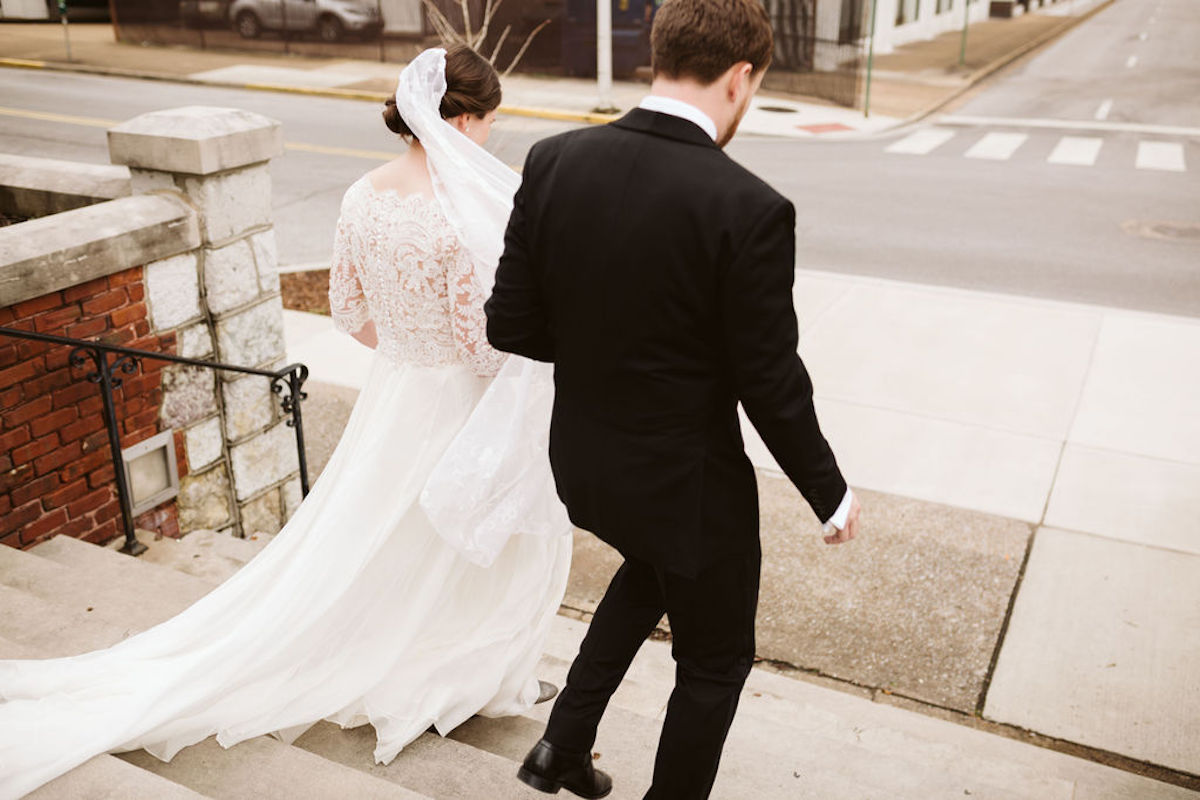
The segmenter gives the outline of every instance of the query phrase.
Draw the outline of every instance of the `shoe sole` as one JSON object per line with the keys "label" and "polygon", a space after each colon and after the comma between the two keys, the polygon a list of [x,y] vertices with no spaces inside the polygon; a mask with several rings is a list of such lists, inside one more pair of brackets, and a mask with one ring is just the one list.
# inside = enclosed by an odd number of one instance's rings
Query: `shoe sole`
{"label": "shoe sole", "polygon": [[557,794],[560,790],[565,789],[573,794],[586,800],[600,800],[611,793],[611,787],[603,793],[591,795],[582,794],[573,790],[560,782],[550,780],[535,774],[522,767],[518,771],[517,776],[520,781],[537,790],[549,794]]}

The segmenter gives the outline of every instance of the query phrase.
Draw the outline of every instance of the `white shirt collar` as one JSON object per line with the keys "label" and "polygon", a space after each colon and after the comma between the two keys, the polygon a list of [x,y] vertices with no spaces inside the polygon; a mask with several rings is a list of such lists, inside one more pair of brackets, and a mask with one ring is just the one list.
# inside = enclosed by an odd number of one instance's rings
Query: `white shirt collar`
{"label": "white shirt collar", "polygon": [[675,116],[689,121],[697,125],[713,140],[717,141],[717,129],[715,123],[705,112],[690,104],[677,99],[653,95],[648,95],[639,103],[639,108]]}

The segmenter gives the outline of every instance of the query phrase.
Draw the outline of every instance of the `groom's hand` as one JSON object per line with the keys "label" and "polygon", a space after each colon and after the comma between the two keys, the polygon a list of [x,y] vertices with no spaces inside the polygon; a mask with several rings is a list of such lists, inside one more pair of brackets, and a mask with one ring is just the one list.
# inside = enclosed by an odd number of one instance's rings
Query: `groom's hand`
{"label": "groom's hand", "polygon": [[853,497],[851,504],[845,527],[837,530],[833,534],[823,537],[825,542],[830,545],[843,543],[855,538],[858,532],[861,507],[857,498]]}

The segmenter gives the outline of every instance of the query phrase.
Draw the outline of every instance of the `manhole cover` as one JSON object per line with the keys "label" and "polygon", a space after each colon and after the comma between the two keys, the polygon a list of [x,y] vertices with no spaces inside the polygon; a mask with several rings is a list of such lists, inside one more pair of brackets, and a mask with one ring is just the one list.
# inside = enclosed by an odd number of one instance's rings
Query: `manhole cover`
{"label": "manhole cover", "polygon": [[771,105],[758,105],[759,110],[778,113],[797,113],[796,109],[787,107]]}
{"label": "manhole cover", "polygon": [[1147,221],[1143,220],[1130,220],[1122,224],[1123,229],[1128,233],[1142,237],[1163,240],[1189,242],[1200,244],[1200,222]]}

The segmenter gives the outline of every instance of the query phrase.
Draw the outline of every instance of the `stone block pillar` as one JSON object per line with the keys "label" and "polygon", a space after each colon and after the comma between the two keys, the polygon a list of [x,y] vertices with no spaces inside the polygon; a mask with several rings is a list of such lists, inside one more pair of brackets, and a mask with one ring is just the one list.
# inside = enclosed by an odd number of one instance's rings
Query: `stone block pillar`
{"label": "stone block pillar", "polygon": [[[147,301],[154,329],[177,329],[180,354],[235,365],[271,369],[282,366],[286,357],[271,211],[270,159],[283,152],[281,125],[266,117],[239,109],[188,107],[143,114],[108,131],[111,161],[130,167],[134,195],[167,190],[183,192],[200,213],[201,247],[197,254],[167,259],[146,267]],[[179,366],[164,370],[163,426],[182,429],[188,475],[181,479],[178,503],[180,530],[221,529],[241,536],[276,532],[299,500],[298,463],[294,436],[283,420],[277,397],[270,392],[267,378]]]}

